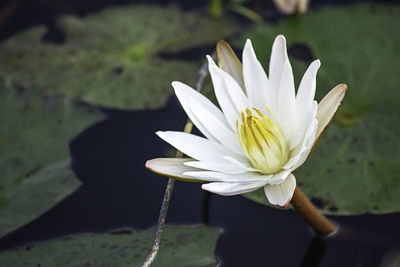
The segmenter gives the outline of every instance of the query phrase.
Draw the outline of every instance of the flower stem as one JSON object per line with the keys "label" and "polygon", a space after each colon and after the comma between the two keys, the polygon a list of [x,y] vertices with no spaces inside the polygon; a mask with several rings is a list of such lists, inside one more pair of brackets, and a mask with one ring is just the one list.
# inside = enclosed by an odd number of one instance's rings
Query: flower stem
{"label": "flower stem", "polygon": [[[167,186],[165,190],[164,196],[160,212],[152,247],[150,253],[141,267],[147,267],[151,265],[155,259],[158,253],[160,247],[160,243],[163,229],[165,222],[170,201],[173,190],[175,184],[175,180],[169,177]],[[196,85],[196,90],[200,92],[203,85],[204,80],[208,73],[207,69],[208,65],[207,62],[203,64],[198,73],[198,79]],[[193,123],[188,119],[186,124],[184,128],[184,132],[189,133],[191,132],[193,127]],[[184,154],[180,151],[177,151],[175,158],[182,158]],[[213,57],[215,57],[215,53],[213,53]]]}
{"label": "flower stem", "polygon": [[293,207],[313,229],[317,234],[322,236],[331,234],[335,232],[337,228],[328,218],[321,214],[318,210],[308,199],[297,186],[292,197],[291,203]]}

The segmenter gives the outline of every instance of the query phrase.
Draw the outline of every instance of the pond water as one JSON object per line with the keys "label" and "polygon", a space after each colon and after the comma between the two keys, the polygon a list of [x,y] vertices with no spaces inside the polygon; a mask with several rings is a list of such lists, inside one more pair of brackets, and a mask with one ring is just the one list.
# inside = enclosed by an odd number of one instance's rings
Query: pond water
{"label": "pond water", "polygon": [[[171,147],[155,135],[156,130],[182,130],[186,120],[186,116],[173,96],[169,101],[167,106],[158,110],[127,112],[111,110],[101,110],[106,114],[107,118],[78,135],[70,144],[73,166],[78,178],[82,181],[82,185],[78,190],[41,217],[0,240],[0,251],[23,245],[73,234],[88,232],[104,232],[123,227],[131,227],[138,230],[154,226],[157,220],[167,179],[148,171],[144,166],[146,160],[164,156],[170,152]],[[167,224],[193,224],[204,223],[222,228],[223,232],[219,237],[216,248],[216,254],[222,266],[373,266],[388,266],[389,262],[400,256],[400,214],[329,217],[341,227],[337,234],[331,237],[319,238],[314,235],[308,225],[292,210],[283,211],[263,206],[240,196],[226,197],[211,195],[202,190],[198,184],[177,182],[172,198],[167,218]],[[23,27],[22,24],[4,29],[2,38]]]}

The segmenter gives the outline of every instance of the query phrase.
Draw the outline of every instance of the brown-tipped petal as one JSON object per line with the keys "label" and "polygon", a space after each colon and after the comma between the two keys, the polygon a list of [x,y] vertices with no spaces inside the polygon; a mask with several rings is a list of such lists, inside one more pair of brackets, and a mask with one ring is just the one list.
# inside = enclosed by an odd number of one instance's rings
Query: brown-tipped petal
{"label": "brown-tipped petal", "polygon": [[155,158],[157,159],[148,160],[145,165],[147,169],[151,171],[160,175],[169,177],[178,180],[189,182],[206,182],[201,180],[191,177],[183,175],[182,173],[199,170],[196,168],[190,167],[183,164],[184,162],[193,161],[193,158]]}
{"label": "brown-tipped petal", "polygon": [[216,48],[217,54],[218,63],[219,67],[233,77],[244,90],[244,84],[243,73],[242,68],[242,64],[229,44],[223,40],[220,40],[217,44]]}
{"label": "brown-tipped petal", "polygon": [[329,92],[325,96],[321,101],[318,106],[316,117],[318,123],[318,127],[316,133],[316,137],[314,143],[308,153],[301,161],[297,166],[294,171],[301,166],[312,153],[323,134],[326,130],[333,118],[347,91],[347,84],[340,84],[335,87]]}
{"label": "brown-tipped petal", "polygon": [[330,123],[332,121],[333,117],[342,101],[346,93],[347,89],[347,84],[339,84],[330,91],[321,101],[318,106],[316,117],[318,121],[318,127],[316,135],[316,139],[317,141]]}

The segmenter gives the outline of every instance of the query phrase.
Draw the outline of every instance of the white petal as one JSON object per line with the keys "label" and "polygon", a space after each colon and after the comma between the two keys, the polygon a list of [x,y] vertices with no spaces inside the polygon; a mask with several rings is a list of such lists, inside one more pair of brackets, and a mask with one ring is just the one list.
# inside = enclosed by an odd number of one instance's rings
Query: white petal
{"label": "white petal", "polygon": [[319,124],[317,120],[314,120],[313,126],[308,130],[311,132],[309,140],[307,141],[306,148],[299,156],[299,158],[296,164],[292,167],[291,168],[293,171],[300,167],[303,164],[310,154],[312,150],[315,143],[317,137],[316,135],[318,127]]}
{"label": "white petal", "polygon": [[234,159],[234,158],[227,156],[222,157],[240,168],[244,169],[249,172],[260,172],[260,170],[253,168],[247,158],[240,158],[240,162],[238,159]]}
{"label": "white petal", "polygon": [[307,110],[309,106],[313,101],[315,96],[316,84],[316,78],[317,72],[320,67],[321,64],[319,60],[314,60],[310,65],[303,76],[296,96],[296,108],[297,114],[301,113],[303,110]]}
{"label": "white petal", "polygon": [[279,184],[281,183],[290,175],[291,171],[292,170],[286,170],[284,169],[279,172],[280,173],[273,174],[271,178],[268,182],[268,184]]}
{"label": "white petal", "polygon": [[193,181],[201,182],[201,180],[195,179],[192,177],[186,176],[182,173],[196,170],[195,168],[189,167],[183,164],[188,161],[194,160],[189,158],[182,159],[184,158],[156,158],[158,159],[153,159],[146,162],[145,166],[150,170],[158,174],[176,179],[186,181],[195,182]]}
{"label": "white petal", "polygon": [[274,185],[270,185],[268,184],[264,186],[264,190],[267,198],[270,203],[274,205],[277,205],[281,207],[287,207],[291,200],[295,189],[296,187],[296,182],[295,178],[293,174],[291,174],[280,184]]}
{"label": "white petal", "polygon": [[209,171],[190,171],[184,173],[185,176],[189,176],[200,180],[204,180],[212,182],[216,181],[221,182],[243,182],[241,183],[255,182],[264,181],[266,184],[272,175],[264,175],[260,173],[250,172],[245,173],[241,174],[228,174],[219,172]]}
{"label": "white petal", "polygon": [[291,150],[296,146],[301,143],[303,142],[303,140],[308,138],[307,133],[312,134],[310,133],[309,132],[309,128],[312,127],[313,121],[315,120],[317,112],[318,105],[316,101],[312,101],[311,104],[304,113],[303,116],[299,116],[299,119],[297,129],[289,140],[289,146]]}
{"label": "white petal", "polygon": [[283,35],[278,35],[275,40],[272,49],[270,63],[270,70],[269,74],[270,76],[269,85],[272,91],[275,91],[277,98],[277,107],[270,107],[272,111],[277,118],[282,127],[286,138],[288,139],[292,136],[293,132],[297,125],[297,121],[295,117],[295,89],[292,69],[288,57],[286,49],[286,41]]}
{"label": "white petal", "polygon": [[[278,109],[277,107],[278,112],[276,115],[281,124],[283,129],[286,133],[285,134],[289,133],[296,126],[295,121],[296,123],[295,112],[295,91],[293,75],[291,66],[289,61],[287,60],[284,65],[281,74],[281,78],[278,89]],[[290,134],[286,137],[289,138]]]}
{"label": "white petal", "polygon": [[197,160],[203,161],[207,161],[224,163],[227,161],[221,157],[225,156],[229,156],[237,158],[237,156],[217,143],[198,136],[182,132],[166,131],[167,132],[158,131],[156,134],[165,141],[167,142],[183,153]]}
{"label": "white petal", "polygon": [[[247,172],[247,170],[239,167],[231,163],[218,163],[214,162],[194,161],[188,161],[190,162],[185,162],[184,165],[192,167],[206,170],[213,171],[221,172],[229,174],[239,174]],[[196,170],[194,171],[198,171],[200,170]]]}
{"label": "white petal", "polygon": [[229,183],[219,182],[216,182],[212,183],[203,184],[201,189],[205,190],[221,195],[227,196],[236,195],[242,194],[254,191],[261,187],[265,185],[265,182],[245,183]]}
{"label": "white petal", "polygon": [[279,83],[281,79],[281,75],[283,67],[285,63],[287,55],[286,54],[286,41],[283,35],[278,35],[275,40],[273,44],[271,53],[269,69],[269,78],[270,86],[271,90],[277,90],[279,86]]}
{"label": "white petal", "polygon": [[231,128],[222,122],[212,113],[197,104],[193,103],[190,108],[201,123],[216,140],[226,148],[239,155],[245,157],[239,143],[236,133],[233,132]]}
{"label": "white petal", "polygon": [[172,86],[174,87],[175,93],[179,100],[186,113],[190,119],[195,125],[208,139],[216,141],[217,139],[210,133],[208,125],[201,121],[195,113],[190,107],[191,107],[193,103],[202,107],[202,109],[207,110],[215,116],[219,123],[223,125],[227,125],[226,120],[221,111],[209,100],[204,96],[195,90],[188,86],[180,82],[172,82]]}
{"label": "white petal", "polygon": [[209,62],[209,70],[212,80],[216,97],[230,127],[235,131],[236,125],[236,120],[240,119],[240,112],[249,106],[248,101],[244,93],[241,88],[237,83],[230,75],[219,69],[210,56],[206,56]]}
{"label": "white petal", "polygon": [[328,125],[332,119],[335,113],[342,101],[344,97],[347,90],[347,85],[343,84],[339,84],[330,91],[321,101],[318,106],[317,119],[319,123],[317,133],[317,140],[320,135]]}
{"label": "white petal", "polygon": [[270,107],[271,103],[275,103],[276,99],[272,98],[275,96],[270,96],[270,91],[268,87],[268,79],[266,74],[261,64],[257,59],[251,41],[247,39],[243,52],[243,76],[247,95],[252,105],[261,110],[265,109],[266,105]]}

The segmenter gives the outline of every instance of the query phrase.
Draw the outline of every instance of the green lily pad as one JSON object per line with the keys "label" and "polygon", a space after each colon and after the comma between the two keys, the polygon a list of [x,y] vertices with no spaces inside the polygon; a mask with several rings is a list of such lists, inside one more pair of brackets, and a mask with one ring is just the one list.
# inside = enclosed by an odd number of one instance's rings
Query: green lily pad
{"label": "green lily pad", "polygon": [[[102,234],[81,235],[52,241],[0,253],[0,265],[5,266],[72,266],[141,266],[150,252],[154,235],[154,228],[141,231],[125,230],[117,232]],[[216,241],[221,231],[219,228],[203,226],[165,226],[158,255],[151,266],[216,266],[217,262],[214,253]]]}
{"label": "green lily pad", "polygon": [[[400,77],[397,73],[400,67],[398,56],[400,52],[400,35],[398,29],[400,8],[396,6],[364,5],[340,8],[336,7],[327,7],[312,11],[304,15],[284,19],[274,26],[261,25],[251,30],[246,36],[252,39],[256,50],[263,63],[268,62],[269,56],[264,52],[270,48],[276,35],[281,33],[286,36],[289,48],[294,45],[298,47],[305,46],[309,47],[313,55],[321,60],[322,65],[317,78],[317,96],[318,100],[337,84],[346,83],[350,89],[332,124],[306,163],[295,173],[298,184],[303,191],[325,214],[344,215],[368,213],[380,214],[400,211]],[[307,64],[300,59],[292,58],[294,72],[299,82]],[[267,203],[263,192],[258,191],[245,196],[260,203]]]}
{"label": "green lily pad", "polygon": [[68,142],[74,136],[100,117],[85,107],[78,107],[59,97],[50,97],[40,96],[33,90],[16,89],[7,82],[0,80],[0,218],[0,237],[36,218],[76,189],[80,183],[73,175],[66,164],[59,164],[69,158]]}
{"label": "green lily pad", "polygon": [[215,20],[200,12],[183,11],[174,6],[164,7],[145,5],[133,5],[107,9],[84,17],[65,16],[58,19],[55,24],[65,34],[65,42],[60,45],[41,41],[47,30],[45,26],[38,26],[16,35],[0,45],[0,75],[12,78],[21,86],[37,88],[45,94],[63,94],[70,98],[99,106],[123,109],[137,109],[156,108],[162,106],[173,91],[171,81],[178,80],[195,86],[200,61],[180,59],[176,54],[181,51],[201,46],[213,44],[220,39],[237,31],[238,25],[227,20]]}
{"label": "green lily pad", "polygon": [[35,219],[48,210],[61,200],[74,191],[80,186],[80,181],[75,177],[73,172],[70,170],[68,162],[62,162],[45,168],[39,172],[29,177],[18,186],[10,192],[2,196],[2,205],[0,208],[0,237],[14,230]]}

